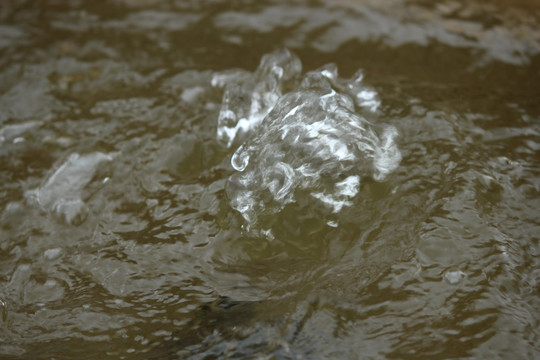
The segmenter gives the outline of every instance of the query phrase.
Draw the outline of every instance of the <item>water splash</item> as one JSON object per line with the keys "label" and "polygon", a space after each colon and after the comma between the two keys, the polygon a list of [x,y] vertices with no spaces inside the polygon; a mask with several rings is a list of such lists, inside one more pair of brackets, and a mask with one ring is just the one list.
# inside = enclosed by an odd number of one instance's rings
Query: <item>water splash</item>
{"label": "water splash", "polygon": [[81,155],[74,153],[69,156],[66,161],[62,163],[58,169],[47,178],[39,188],[26,192],[26,198],[29,203],[36,204],[46,211],[50,212],[69,224],[79,224],[84,220],[88,212],[87,207],[83,199],[83,190],[92,180],[100,164],[112,161],[114,155],[110,155],[99,152],[88,153],[90,154]]}
{"label": "water splash", "polygon": [[300,75],[302,68],[300,60],[286,49],[263,56],[259,67],[252,76],[243,72],[238,72],[217,74],[212,80],[212,85],[216,87],[225,87],[222,105],[218,120],[217,139],[224,145],[230,148],[238,135],[246,133],[260,124],[264,118],[274,106],[282,95],[283,88],[287,82]]}
{"label": "water splash", "polygon": [[[377,180],[382,180],[400,164],[401,154],[395,142],[398,132],[394,127],[375,125],[359,114],[363,112],[375,116],[380,104],[377,93],[362,83],[363,76],[360,71],[351,79],[343,79],[338,76],[337,68],[333,63],[299,77],[301,66],[299,60],[288,51],[283,51],[264,56],[258,69],[251,77],[244,74],[239,83],[229,83],[226,87],[218,123],[218,139],[229,148],[239,140],[248,139],[237,148],[231,159],[232,166],[237,172],[228,179],[227,192],[232,207],[240,212],[249,225],[255,225],[262,214],[278,214],[287,204],[297,202],[300,196],[307,196],[318,201],[335,213],[339,213],[343,207],[352,205],[352,200],[358,193],[362,176],[370,176]],[[282,94],[284,81],[296,80],[293,91]]]}

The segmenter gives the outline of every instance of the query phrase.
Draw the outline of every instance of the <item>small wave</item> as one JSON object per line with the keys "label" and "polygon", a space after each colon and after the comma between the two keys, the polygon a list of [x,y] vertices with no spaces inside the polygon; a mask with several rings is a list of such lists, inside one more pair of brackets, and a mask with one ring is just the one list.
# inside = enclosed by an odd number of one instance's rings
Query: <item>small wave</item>
{"label": "small wave", "polygon": [[109,162],[113,160],[113,155],[106,154],[99,152],[95,152],[83,155],[76,153],[71,154],[61,166],[47,178],[39,188],[26,192],[26,198],[29,203],[37,204],[43,210],[50,212],[69,224],[78,224],[84,221],[88,210],[83,199],[83,190],[92,180],[100,164],[104,162]]}
{"label": "small wave", "polygon": [[298,193],[305,194],[323,204],[334,213],[339,213],[343,207],[352,205],[352,199],[359,193],[361,177],[370,176],[380,181],[397,168],[401,160],[401,154],[395,142],[398,132],[394,127],[377,125],[360,114],[369,114],[372,119],[381,105],[376,92],[362,83],[363,77],[361,71],[350,79],[339,78],[336,65],[330,64],[301,76],[301,64],[299,59],[288,51],[284,50],[264,56],[258,69],[251,75],[244,74],[235,81],[229,73],[227,79],[219,73],[212,82],[225,87],[222,106],[218,121],[217,139],[224,145],[228,147],[241,143],[232,156],[231,165],[237,172],[228,179],[227,192],[232,207],[240,213],[249,225],[256,225],[261,214],[276,214],[288,204],[298,202]]}

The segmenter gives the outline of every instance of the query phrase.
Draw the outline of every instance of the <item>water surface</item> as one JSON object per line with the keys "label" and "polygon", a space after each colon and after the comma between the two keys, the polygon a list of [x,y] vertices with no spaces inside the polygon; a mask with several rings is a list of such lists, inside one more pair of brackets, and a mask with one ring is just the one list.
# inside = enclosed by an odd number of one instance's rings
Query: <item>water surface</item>
{"label": "water surface", "polygon": [[[7,359],[249,359],[256,358],[283,359],[534,359],[540,357],[540,54],[540,9],[534,1],[376,1],[119,1],[12,1],[0,3],[0,355]],[[264,55],[290,53],[279,67],[274,60],[265,71]],[[246,120],[237,126],[227,114]]]}

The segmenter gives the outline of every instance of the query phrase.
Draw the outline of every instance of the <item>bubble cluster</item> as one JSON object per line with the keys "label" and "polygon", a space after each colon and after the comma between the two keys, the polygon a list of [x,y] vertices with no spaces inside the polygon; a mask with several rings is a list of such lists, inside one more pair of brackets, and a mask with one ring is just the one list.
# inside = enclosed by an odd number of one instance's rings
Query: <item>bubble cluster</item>
{"label": "bubble cluster", "polygon": [[[339,213],[344,206],[350,206],[360,187],[361,178],[368,176],[381,181],[400,164],[401,154],[395,142],[397,131],[394,127],[377,125],[359,114],[366,111],[374,116],[380,104],[376,92],[362,84],[362,74],[358,73],[351,79],[339,79],[336,66],[329,64],[300,78],[301,65],[299,60],[287,50],[264,56],[257,71],[251,76],[244,75],[240,82],[226,85],[218,126],[218,139],[225,145],[230,147],[241,139],[245,141],[236,149],[231,159],[232,166],[237,172],[228,179],[227,192],[232,207],[239,212],[250,225],[255,225],[262,214],[276,214],[288,204],[299,201],[299,196],[307,196],[323,204],[333,213]],[[293,90],[285,93],[284,89],[294,83]]]}

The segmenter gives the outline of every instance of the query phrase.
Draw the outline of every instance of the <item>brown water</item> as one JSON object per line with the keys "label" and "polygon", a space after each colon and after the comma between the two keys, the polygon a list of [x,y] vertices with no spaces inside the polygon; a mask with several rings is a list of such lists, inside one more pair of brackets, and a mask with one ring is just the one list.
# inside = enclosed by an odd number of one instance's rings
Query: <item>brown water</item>
{"label": "brown water", "polygon": [[[187,1],[120,0],[116,1],[2,1],[0,5],[0,358],[14,359],[540,359],[540,5],[534,1],[365,1]],[[211,79],[229,69],[255,70],[262,56],[280,48],[288,48],[302,61],[303,73],[334,62],[343,80],[363,69],[365,85],[374,90],[380,102],[375,121],[397,128],[397,143],[402,159],[397,168],[378,182],[362,171],[359,189],[338,212],[296,191],[294,201],[270,211],[252,227],[230,203],[238,193],[227,190],[229,178],[236,173],[229,161],[239,143],[226,148],[215,137],[224,89],[211,85]],[[234,79],[250,73],[231,71]],[[260,136],[255,129],[243,141]]]}

